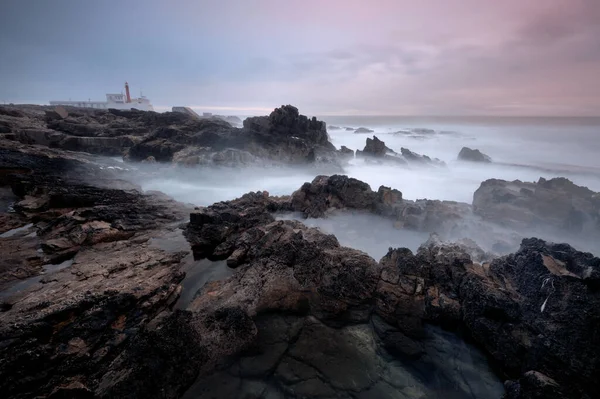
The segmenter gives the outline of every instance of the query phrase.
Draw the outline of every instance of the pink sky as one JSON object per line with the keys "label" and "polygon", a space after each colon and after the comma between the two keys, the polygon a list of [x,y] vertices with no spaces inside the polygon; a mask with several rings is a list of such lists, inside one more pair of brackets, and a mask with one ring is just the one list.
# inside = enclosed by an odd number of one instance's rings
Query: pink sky
{"label": "pink sky", "polygon": [[[13,62],[0,79],[0,100],[44,102],[52,98],[99,98],[128,79],[135,91],[141,87],[157,106],[190,105],[200,109],[237,113],[258,113],[289,102],[308,114],[531,115],[600,115],[600,0],[370,0],[313,0],[297,1],[267,0],[147,1],[142,6],[135,2],[84,2],[57,0],[47,9],[26,6],[28,1],[9,0],[0,45]],[[73,31],[78,31],[78,41],[71,43]],[[100,34],[113,26],[116,33]]]}

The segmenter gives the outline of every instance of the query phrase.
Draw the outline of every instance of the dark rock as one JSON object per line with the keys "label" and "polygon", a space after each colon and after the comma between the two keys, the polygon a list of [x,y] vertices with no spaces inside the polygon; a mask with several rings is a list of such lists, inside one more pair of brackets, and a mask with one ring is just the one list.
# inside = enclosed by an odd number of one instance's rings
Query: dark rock
{"label": "dark rock", "polygon": [[373,136],[373,139],[369,138],[366,139],[366,144],[364,148],[359,154],[369,156],[376,157],[380,157],[378,158],[384,157],[387,153],[391,151],[390,149],[386,147],[384,142],[380,140],[375,136]]}
{"label": "dark rock", "polygon": [[25,117],[25,114],[21,111],[17,109],[10,107],[8,107],[0,106],[0,115],[8,116],[10,117],[21,118]]}
{"label": "dark rock", "polygon": [[573,234],[579,234],[587,236],[597,236],[600,232],[600,208],[597,194],[585,187],[577,186],[567,179],[563,178],[556,178],[548,180],[541,178],[537,183],[533,183],[517,181],[509,182],[503,180],[491,179],[484,182],[474,193],[473,202],[474,212],[486,219],[507,226],[517,228],[532,228],[549,227],[554,231],[560,232],[567,231]]}
{"label": "dark rock", "polygon": [[402,156],[409,162],[431,165],[445,166],[444,162],[436,158],[433,159],[426,155],[421,155],[413,152],[406,148],[401,147],[401,152]]}
{"label": "dark rock", "polygon": [[[151,156],[158,162],[172,162],[175,158],[188,165],[242,166],[250,163],[265,164],[328,164],[339,167],[339,158],[343,158],[329,141],[324,122],[301,115],[295,107],[287,105],[274,110],[269,116],[248,118],[244,121],[244,128],[233,127],[242,125],[242,120],[232,116],[216,116],[208,118],[200,118],[183,112],[172,112],[158,113],[150,111],[108,109],[104,110],[70,108],[57,112],[54,107],[32,106],[22,106],[18,109],[6,109],[0,116],[0,133],[14,133],[13,138],[23,143],[44,145],[51,147],[111,156],[122,155],[129,161],[142,161]],[[206,155],[187,157],[186,153],[201,152]],[[23,115],[17,119],[13,115]],[[185,154],[177,156],[182,150]]]}
{"label": "dark rock", "polygon": [[492,162],[491,158],[487,155],[482,153],[477,149],[471,149],[467,147],[463,147],[458,155],[458,159],[460,160],[476,162],[490,163]]}
{"label": "dark rock", "polygon": [[306,183],[297,191],[293,193],[291,200],[291,206],[293,210],[303,212],[306,217],[322,217],[328,209],[333,208],[343,209],[344,208],[367,210],[374,209],[377,199],[376,193],[372,191],[369,185],[358,180],[346,176],[334,175],[329,177],[325,176],[318,176],[310,183]]}
{"label": "dark rock", "polygon": [[354,158],[354,151],[350,149],[345,146],[341,146],[340,153],[341,153],[343,157],[352,158]]}

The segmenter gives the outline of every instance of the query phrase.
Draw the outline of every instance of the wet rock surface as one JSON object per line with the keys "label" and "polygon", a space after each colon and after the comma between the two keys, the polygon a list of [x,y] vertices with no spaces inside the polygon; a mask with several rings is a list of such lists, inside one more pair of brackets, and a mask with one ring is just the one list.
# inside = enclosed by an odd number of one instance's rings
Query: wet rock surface
{"label": "wet rock surface", "polygon": [[[400,191],[382,186],[376,192],[363,182],[343,176],[319,176],[290,196],[276,198],[263,191],[193,210],[158,193],[143,193],[135,186],[119,179],[112,169],[102,169],[89,156],[2,140],[0,148],[0,184],[6,209],[2,214],[0,286],[0,394],[4,397],[74,397],[221,398],[240,397],[435,398],[500,398],[506,390],[506,398],[593,398],[599,389],[600,259],[564,244],[551,244],[538,239],[524,239],[518,252],[497,258],[471,242],[447,243],[433,236],[415,252],[405,248],[391,248],[379,262],[362,251],[341,246],[336,237],[294,220],[277,220],[276,213],[297,211],[313,217],[327,216],[331,209],[367,211],[414,228],[456,228],[471,210],[470,205],[439,201],[405,201]],[[268,124],[320,134],[319,121],[292,118],[286,112],[274,114],[272,120],[254,119],[252,129]],[[197,265],[192,257],[216,261],[230,270],[186,285],[184,279]],[[561,182],[558,187],[586,198],[587,191]],[[497,370],[493,374],[486,355]]]}
{"label": "wet rock surface", "polygon": [[536,182],[507,181],[495,179],[484,181],[474,194],[473,201],[474,212],[486,219],[502,225],[519,228],[550,228],[554,231],[565,231],[574,235],[600,237],[600,195],[584,187],[578,186],[565,178],[556,178],[548,180],[541,178]]}
{"label": "wet rock surface", "polygon": [[[549,244],[537,239],[525,240],[517,253],[483,264],[472,263],[472,255],[484,255],[480,249],[460,244],[445,244],[434,238],[422,246],[415,255],[408,249],[392,249],[376,266],[357,251],[339,248],[339,244],[322,233],[309,229],[294,221],[277,221],[253,219],[252,225],[264,223],[259,229],[237,222],[224,228],[218,241],[214,241],[207,251],[202,237],[215,237],[214,212],[231,217],[237,207],[246,207],[254,216],[260,206],[274,208],[274,203],[259,193],[232,202],[219,204],[201,211],[192,219],[187,232],[193,243],[202,242],[206,256],[226,256],[240,270],[228,281],[210,286],[191,306],[197,310],[238,303],[245,297],[245,312],[252,315],[275,311],[308,312],[327,326],[337,328],[373,320],[375,331],[385,350],[399,359],[420,359],[426,351],[423,343],[428,323],[464,331],[492,357],[507,376],[528,381],[532,378],[526,372],[533,370],[546,375],[556,383],[557,397],[585,397],[596,389],[592,368],[585,370],[571,365],[586,347],[594,347],[598,317],[581,317],[593,314],[598,300],[596,277],[600,261],[591,255],[578,252],[565,244]],[[334,395],[336,384],[330,375],[324,387],[321,380],[310,387],[324,395]],[[594,350],[586,353],[582,367],[598,363],[598,352]],[[346,277],[334,265],[362,264]],[[333,289],[327,287],[329,273],[336,277]],[[548,296],[556,295],[555,309],[551,310]],[[306,266],[318,262],[319,275]],[[585,334],[574,342],[564,337]],[[564,291],[556,293],[557,286],[559,279]],[[303,260],[308,252],[313,260],[309,263]],[[374,387],[357,382],[364,389]],[[378,271],[374,276],[369,274],[372,268]],[[368,380],[368,371],[360,375]],[[199,215],[211,215],[211,220]],[[365,197],[374,201],[372,195]]]}
{"label": "wet rock surface", "polygon": [[36,144],[73,151],[83,151],[96,154],[122,156],[129,161],[143,161],[151,158],[158,162],[173,162],[184,165],[242,166],[249,164],[306,164],[319,163],[339,165],[341,155],[329,141],[324,122],[299,114],[298,109],[289,104],[275,109],[269,116],[248,118],[240,128],[241,120],[221,117],[198,118],[186,113],[172,112],[161,113],[132,110],[98,110],[67,107],[22,106],[14,107],[3,107],[0,116],[0,133],[5,138],[28,144]]}
{"label": "wet rock surface", "polygon": [[[188,251],[164,251],[150,244],[152,238],[184,221],[190,209],[160,194],[142,194],[131,184],[116,180],[112,174],[99,168],[83,156],[9,142],[2,142],[0,162],[0,184],[11,189],[15,196],[14,213],[2,213],[3,218],[16,218],[28,225],[4,232],[0,238],[1,263],[0,272],[0,309],[2,321],[0,325],[0,391],[3,397],[82,397],[121,396],[123,383],[129,396],[141,395],[151,390],[150,379],[142,385],[134,386],[149,375],[165,390],[171,377],[185,380],[185,364],[172,364],[174,372],[170,375],[165,362],[160,372],[145,369],[141,364],[172,359],[177,347],[184,348],[179,342],[169,343],[173,336],[148,323],[177,299],[184,274],[180,270],[180,263]],[[113,381],[104,375],[111,369],[120,376]],[[145,344],[154,350],[138,356]],[[195,345],[183,336],[185,345]],[[169,316],[169,326],[175,316]]]}

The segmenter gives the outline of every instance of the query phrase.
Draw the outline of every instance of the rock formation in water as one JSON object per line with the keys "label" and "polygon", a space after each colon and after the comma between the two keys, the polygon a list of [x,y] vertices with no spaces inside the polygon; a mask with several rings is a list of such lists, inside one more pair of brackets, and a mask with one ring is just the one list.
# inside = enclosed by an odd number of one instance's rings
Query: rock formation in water
{"label": "rock formation in water", "polygon": [[365,134],[372,133],[375,131],[364,127],[360,127],[355,130],[354,129],[354,133],[361,134]]}
{"label": "rock formation in water", "polygon": [[[274,212],[300,211],[319,218],[334,208],[369,211],[415,228],[459,223],[470,211],[470,205],[443,201],[406,201],[400,191],[383,186],[375,193],[366,183],[343,176],[319,176],[288,197],[274,197],[265,192],[248,193],[240,198],[193,210],[158,193],[144,193],[92,156],[0,139],[0,203],[7,208],[0,209],[0,392],[3,397],[119,397],[178,398],[183,396],[200,398],[263,397],[433,397],[450,394],[459,397],[500,397],[502,389],[482,358],[478,364],[447,339],[450,334],[434,326],[467,335],[493,360],[504,378],[507,398],[593,398],[600,389],[600,344],[597,332],[600,328],[600,259],[564,244],[551,244],[535,238],[523,240],[517,252],[480,264],[472,261],[488,255],[475,245],[444,243],[434,236],[415,253],[405,248],[392,248],[379,262],[358,250],[342,247],[334,236],[292,220],[276,220]],[[505,189],[539,189],[533,211],[538,217],[559,218],[564,196],[583,212],[598,196],[561,178],[526,186],[504,182]],[[184,310],[174,310],[192,254],[223,261],[236,270],[231,277],[207,283]],[[257,119],[251,129],[272,134],[293,128],[315,136],[322,132],[315,120],[290,119],[285,111],[271,120]],[[524,204],[501,190],[481,209],[495,209],[495,202],[508,199],[510,207]],[[485,182],[484,191],[502,184]],[[423,370],[436,376],[429,380]]]}
{"label": "rock formation in water", "polygon": [[427,165],[445,166],[445,163],[437,158],[433,158],[433,159],[426,155],[416,154],[418,153],[413,152],[406,148],[402,147],[401,152],[402,156],[409,162]]}
{"label": "rock formation in water", "polygon": [[484,154],[477,149],[472,149],[467,147],[463,147],[457,156],[459,160],[475,162],[487,163],[491,163],[492,161],[488,155]]}
{"label": "rock formation in water", "polygon": [[422,165],[428,165],[445,166],[444,162],[436,158],[432,159],[428,156],[415,153],[405,148],[401,148],[401,153],[399,154],[392,149],[387,147],[384,142],[375,136],[372,139],[367,137],[365,148],[361,151],[357,151],[357,156],[373,158],[384,161],[388,161],[401,164],[412,163]]}
{"label": "rock formation in water", "polygon": [[2,108],[0,115],[0,133],[5,138],[29,144],[39,144],[51,147],[107,155],[124,155],[127,161],[143,161],[150,157],[159,162],[172,162],[189,165],[243,166],[249,164],[304,164],[321,163],[340,166],[340,155],[329,141],[324,122],[301,115],[295,107],[287,105],[276,109],[268,116],[247,118],[242,127],[234,127],[242,124],[240,119],[222,117],[198,118],[184,113],[172,112],[161,113],[140,111],[78,109],[67,107],[56,108],[37,106],[21,106],[17,108]]}
{"label": "rock formation in water", "polygon": [[[447,245],[433,238],[414,254],[406,249],[391,249],[378,265],[360,252],[340,247],[335,238],[305,227],[296,221],[275,221],[268,211],[279,209],[286,200],[269,198],[265,193],[252,193],[234,201],[220,203],[193,213],[186,234],[196,255],[223,259],[240,270],[229,280],[212,284],[192,305],[191,310],[211,313],[220,308],[243,304],[241,310],[252,318],[263,313],[308,314],[316,321],[338,327],[364,323],[376,315],[385,322],[374,329],[386,351],[405,359],[419,358],[423,351],[424,328],[429,322],[453,329],[463,329],[496,360],[505,374],[513,379],[506,384],[510,392],[520,392],[516,397],[526,398],[541,394],[551,397],[588,397],[599,388],[594,374],[600,362],[600,352],[595,332],[600,326],[597,309],[600,301],[600,259],[577,251],[565,244],[549,244],[537,239],[524,240],[518,252],[486,264],[472,263],[469,249],[457,244]],[[364,208],[376,204],[378,199],[357,181],[348,181],[338,187],[335,197],[357,207]],[[544,386],[529,383],[531,378],[552,381],[552,395]],[[289,337],[282,341],[282,354],[295,338]],[[338,392],[332,382],[325,380],[328,389]],[[275,360],[272,370],[280,364]]]}
{"label": "rock formation in water", "polygon": [[367,137],[366,142],[364,149],[359,153],[362,155],[383,158],[386,154],[394,152],[386,146],[385,143],[375,136],[374,135],[372,139]]}
{"label": "rock formation in water", "polygon": [[474,194],[473,201],[474,212],[485,219],[507,226],[520,229],[529,228],[550,228],[554,231],[561,231],[577,235],[600,236],[600,195],[590,190],[586,187],[577,186],[566,178],[556,178],[548,180],[541,177],[537,183],[516,181],[509,182],[504,180],[492,179],[483,182]]}

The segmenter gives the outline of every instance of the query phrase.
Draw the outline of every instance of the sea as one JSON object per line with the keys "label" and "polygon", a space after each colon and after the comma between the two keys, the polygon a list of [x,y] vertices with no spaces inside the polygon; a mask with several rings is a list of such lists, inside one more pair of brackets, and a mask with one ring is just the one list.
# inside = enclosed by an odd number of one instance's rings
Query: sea
{"label": "sea", "polygon": [[[357,158],[339,172],[366,182],[375,190],[381,185],[399,189],[406,199],[431,199],[450,200],[471,203],[474,192],[484,180],[494,178],[508,180],[536,181],[540,178],[565,177],[594,191],[600,191],[600,118],[541,117],[421,117],[387,116],[324,116],[318,118],[327,122],[330,139],[338,149],[343,145],[353,150],[363,150],[367,137],[376,136],[393,150],[399,152],[403,148],[444,161],[447,167],[426,168],[414,165],[408,167],[390,164],[373,164]],[[290,194],[305,182],[310,181],[318,174],[337,173],[331,170],[315,168],[283,168],[201,170],[160,175],[142,182],[143,188],[163,191],[182,201],[205,206],[218,201],[232,199],[250,191],[265,190],[274,195]],[[478,149],[492,158],[492,164],[467,163],[457,160],[458,153],[465,146],[474,149]],[[358,134],[352,130],[361,127],[369,129],[374,133]]]}
{"label": "sea", "polygon": [[[167,168],[144,174],[135,181],[145,190],[161,191],[180,201],[200,206],[205,206],[221,201],[237,198],[250,191],[267,191],[272,195],[288,195],[319,175],[344,174],[366,182],[375,191],[382,185],[400,190],[404,199],[436,199],[472,203],[474,193],[484,180],[491,179],[517,180],[535,182],[542,178],[565,177],[578,184],[600,193],[600,118],[464,117],[425,117],[323,116],[318,119],[326,121],[331,142],[338,148],[343,145],[353,150],[363,149],[367,139],[376,136],[394,151],[400,152],[402,148],[443,161],[445,166],[426,167],[414,164],[404,165],[368,162],[361,158],[354,158],[341,170],[321,166],[309,167],[251,167],[242,169],[224,168]],[[379,260],[392,247],[404,246],[414,251],[429,237],[427,232],[402,231],[394,228],[388,220],[380,220],[370,215],[338,215],[323,219],[304,220],[306,224],[336,235],[341,244],[362,250]],[[459,161],[457,157],[462,147],[477,149],[492,158],[492,164]],[[539,237],[550,240],[568,242],[578,249],[600,254],[600,248],[593,242],[579,242],[566,234],[564,237]],[[370,133],[354,133],[360,126],[373,131]]]}

